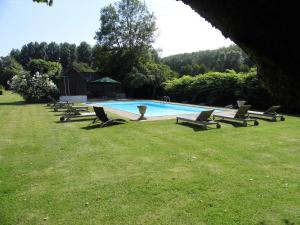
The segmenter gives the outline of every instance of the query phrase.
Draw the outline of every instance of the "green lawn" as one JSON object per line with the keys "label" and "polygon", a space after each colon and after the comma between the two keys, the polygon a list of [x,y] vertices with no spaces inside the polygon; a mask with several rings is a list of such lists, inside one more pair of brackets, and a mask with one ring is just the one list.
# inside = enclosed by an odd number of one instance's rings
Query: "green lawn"
{"label": "green lawn", "polygon": [[58,123],[60,117],[41,104],[24,104],[21,98],[7,91],[0,99],[0,225],[25,224],[81,225],[86,224],[120,225],[161,224],[194,224],[209,225],[258,224],[263,225],[300,224],[300,117],[287,116],[285,122],[275,122],[261,121],[259,127],[236,127],[231,124],[222,123],[222,128],[203,131],[194,127],[175,124],[174,120],[146,122],[135,122],[103,128],[87,129],[90,120],[66,123]]}

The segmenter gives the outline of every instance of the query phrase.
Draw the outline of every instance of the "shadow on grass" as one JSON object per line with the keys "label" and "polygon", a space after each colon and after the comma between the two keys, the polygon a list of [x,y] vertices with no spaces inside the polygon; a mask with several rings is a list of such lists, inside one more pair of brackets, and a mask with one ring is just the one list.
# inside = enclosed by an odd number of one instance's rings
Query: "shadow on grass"
{"label": "shadow on grass", "polygon": [[279,118],[278,117],[276,121],[274,121],[270,118],[265,118],[261,117],[251,116],[251,118],[256,118],[254,119],[262,120],[268,122],[281,122]]}
{"label": "shadow on grass", "polygon": [[17,106],[26,105],[25,101],[17,101],[13,102],[0,102],[0,106]]}
{"label": "shadow on grass", "polygon": [[83,127],[81,127],[81,129],[88,130],[92,130],[97,128],[101,129],[103,128],[107,128],[109,127],[119,125],[117,126],[123,125],[125,124],[119,123],[112,123],[107,125],[103,127],[100,127],[100,123],[97,124],[93,124]]}
{"label": "shadow on grass", "polygon": [[[52,115],[57,116],[63,116],[64,114],[65,113],[57,114],[57,113]],[[52,112],[54,111],[50,111],[48,112]]]}
{"label": "shadow on grass", "polygon": [[283,221],[285,224],[286,225],[295,225],[297,224],[287,219],[283,219]]}
{"label": "shadow on grass", "polygon": [[[231,125],[236,128],[246,128],[242,123],[228,120],[218,120],[219,122]],[[253,124],[253,123],[252,121],[252,123],[248,123],[247,127],[255,126]]]}
{"label": "shadow on grass", "polygon": [[55,123],[62,124],[70,123],[75,122],[80,122],[94,120],[94,118],[85,118],[77,119],[79,118],[74,118],[74,120],[71,120],[63,122],[59,121],[55,121]]}
{"label": "shadow on grass", "polygon": [[192,128],[195,132],[204,131],[210,130],[213,129],[218,129],[216,128],[211,126],[207,126],[207,130],[203,129],[203,127],[199,125],[194,124],[185,122],[180,122],[182,123],[177,123],[177,125],[179,125],[188,127]]}
{"label": "shadow on grass", "polygon": [[[297,225],[295,223],[287,219],[284,219],[282,220],[284,225]],[[267,225],[269,224],[264,221],[260,221],[262,222],[257,223],[257,225]]]}

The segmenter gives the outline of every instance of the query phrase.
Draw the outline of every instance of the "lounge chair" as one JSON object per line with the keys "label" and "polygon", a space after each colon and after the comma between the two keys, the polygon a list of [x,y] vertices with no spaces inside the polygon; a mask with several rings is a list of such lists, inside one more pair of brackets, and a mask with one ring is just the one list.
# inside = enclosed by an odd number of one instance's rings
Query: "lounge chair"
{"label": "lounge chair", "polygon": [[63,101],[56,101],[53,97],[49,96],[48,97],[50,100],[51,98],[52,103],[48,103],[47,106],[53,108],[55,113],[56,111],[57,113],[58,109],[63,109],[67,108],[67,105],[74,105],[74,103],[73,102]]}
{"label": "lounge chair", "polygon": [[271,121],[276,121],[278,117],[282,121],[286,120],[285,119],[283,115],[277,113],[276,110],[277,110],[281,107],[279,106],[271,106],[270,108],[263,112],[255,111],[250,111],[248,112],[250,116],[254,117],[258,116],[259,117],[265,117],[270,118],[273,120]]}
{"label": "lounge chair", "polygon": [[122,123],[126,123],[127,121],[123,119],[117,118],[108,118],[107,115],[104,110],[103,107],[98,107],[94,106],[93,108],[95,112],[96,116],[96,117],[92,123],[93,124],[97,123],[95,122],[100,122],[100,127],[103,127],[112,124]]}
{"label": "lounge chair", "polygon": [[236,108],[233,104],[229,104],[231,105],[226,105],[225,108],[233,109]]}
{"label": "lounge chair", "polygon": [[238,110],[234,112],[227,112],[217,113],[213,114],[213,119],[217,118],[221,118],[221,120],[227,120],[225,119],[241,122],[243,123],[243,126],[247,126],[248,124],[248,122],[254,122],[255,127],[256,126],[259,125],[259,124],[256,118],[250,118],[248,114],[248,111],[251,107],[251,105],[241,105]]}
{"label": "lounge chair", "polygon": [[60,117],[60,121],[62,122],[66,122],[70,121],[71,118],[92,118],[96,117],[96,116],[95,112],[90,112],[86,110],[82,110],[81,108],[77,108],[69,105],[67,111]]}
{"label": "lounge chair", "polygon": [[67,101],[58,101],[51,96],[48,96],[48,97],[50,100],[49,104],[48,102],[47,105],[48,107],[57,108],[61,108],[65,107],[65,105],[69,104],[73,105],[74,103]]}
{"label": "lounge chair", "polygon": [[56,102],[52,107],[54,111],[54,112],[58,112],[60,108],[61,109],[67,109],[69,105],[70,106],[73,106],[74,104],[73,102],[69,102],[59,101],[60,102]]}
{"label": "lounge chair", "polygon": [[198,115],[188,115],[184,116],[176,117],[176,122],[177,124],[180,120],[183,121],[191,123],[198,125],[203,126],[203,129],[207,130],[207,126],[210,125],[215,124],[217,128],[221,128],[221,126],[218,121],[211,120],[210,118],[214,110],[209,110],[207,111],[203,111]]}
{"label": "lounge chair", "polygon": [[[65,104],[67,105],[63,108],[61,109],[66,109],[65,112],[66,113],[75,113],[79,111],[88,111],[89,106],[88,108],[88,106],[81,105],[77,105]],[[57,110],[58,112],[58,109]]]}

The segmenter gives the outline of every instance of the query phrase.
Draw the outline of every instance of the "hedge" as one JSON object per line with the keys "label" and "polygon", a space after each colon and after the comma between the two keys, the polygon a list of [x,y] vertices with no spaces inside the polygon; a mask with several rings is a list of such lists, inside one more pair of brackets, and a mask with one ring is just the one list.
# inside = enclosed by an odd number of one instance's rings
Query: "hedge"
{"label": "hedge", "polygon": [[258,79],[255,70],[248,73],[237,73],[229,70],[223,73],[219,72],[209,72],[205,74],[192,77],[190,76],[185,76],[165,82],[164,87],[165,94],[170,96],[173,101],[194,103],[207,105],[224,106],[230,104],[235,104],[237,100],[245,100],[255,108],[265,108],[274,103],[271,96]]}

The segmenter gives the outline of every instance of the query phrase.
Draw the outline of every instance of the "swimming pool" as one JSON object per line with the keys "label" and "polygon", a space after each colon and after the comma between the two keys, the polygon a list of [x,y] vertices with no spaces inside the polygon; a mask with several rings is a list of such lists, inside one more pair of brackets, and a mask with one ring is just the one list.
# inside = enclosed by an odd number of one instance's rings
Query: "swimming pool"
{"label": "swimming pool", "polygon": [[[202,111],[209,110],[206,108],[195,106],[189,106],[180,104],[172,103],[167,103],[155,101],[148,100],[144,100],[142,101],[118,101],[96,102],[91,102],[87,104],[89,104],[102,106],[124,111],[140,115],[139,111],[137,107],[137,106],[142,105],[143,105],[147,106],[147,110],[145,115],[146,117],[165,116],[175,115],[186,114],[192,114],[199,113]],[[215,110],[218,111],[222,111],[220,110]]]}

